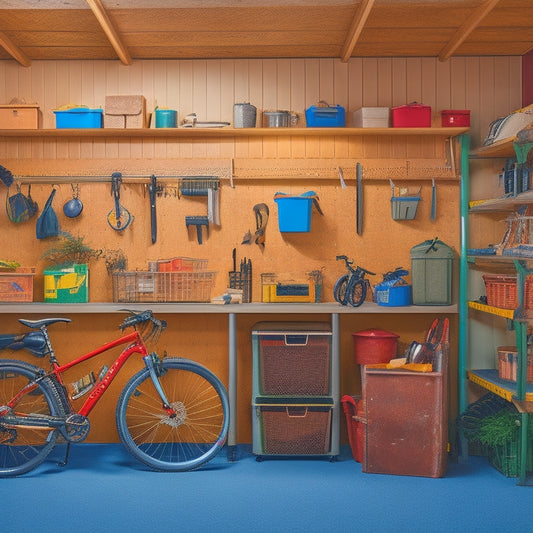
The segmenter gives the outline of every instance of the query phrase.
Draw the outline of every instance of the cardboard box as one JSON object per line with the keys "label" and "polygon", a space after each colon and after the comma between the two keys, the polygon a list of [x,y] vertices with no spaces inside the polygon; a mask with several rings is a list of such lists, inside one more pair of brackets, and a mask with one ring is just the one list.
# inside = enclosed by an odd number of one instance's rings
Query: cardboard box
{"label": "cardboard box", "polygon": [[146,128],[148,125],[146,110],[146,99],[141,95],[117,95],[113,96],[106,96],[105,103],[105,107],[104,128]]}
{"label": "cardboard box", "polygon": [[68,267],[64,267],[48,269],[44,270],[44,301],[52,303],[87,303],[89,291],[88,268],[87,264],[76,264]]}
{"label": "cardboard box", "polygon": [[388,107],[363,107],[353,112],[353,127],[371,127],[375,128],[390,127],[390,111]]}
{"label": "cardboard box", "polygon": [[38,105],[0,105],[0,129],[38,129],[39,127],[41,113]]}

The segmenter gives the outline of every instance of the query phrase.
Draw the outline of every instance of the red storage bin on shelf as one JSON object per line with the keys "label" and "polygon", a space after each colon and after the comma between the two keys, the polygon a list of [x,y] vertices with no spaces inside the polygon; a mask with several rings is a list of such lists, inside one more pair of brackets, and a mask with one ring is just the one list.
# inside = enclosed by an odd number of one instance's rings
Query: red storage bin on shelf
{"label": "red storage bin on shelf", "polygon": [[470,110],[441,110],[441,121],[442,127],[470,127]]}
{"label": "red storage bin on shelf", "polygon": [[391,109],[393,127],[431,127],[431,107],[414,102],[409,104],[396,107]]}

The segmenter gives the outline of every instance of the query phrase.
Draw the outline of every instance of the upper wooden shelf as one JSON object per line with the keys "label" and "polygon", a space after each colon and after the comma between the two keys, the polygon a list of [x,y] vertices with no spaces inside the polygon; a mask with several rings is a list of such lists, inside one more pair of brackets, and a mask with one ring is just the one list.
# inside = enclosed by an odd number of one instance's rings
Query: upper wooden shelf
{"label": "upper wooden shelf", "polygon": [[511,157],[515,156],[514,145],[515,140],[516,142],[516,137],[513,137],[496,142],[491,145],[480,147],[477,151],[475,155],[479,157]]}
{"label": "upper wooden shelf", "polygon": [[146,138],[188,138],[270,136],[375,136],[418,136],[423,135],[453,137],[467,132],[469,128],[462,127],[408,128],[352,128],[348,127],[334,128],[247,128],[238,129],[225,127],[223,128],[170,128],[116,129],[107,128],[93,129],[27,129],[23,130],[7,129],[0,129],[0,137],[23,137],[62,138],[66,137],[75,138],[88,137],[121,138],[141,137]]}

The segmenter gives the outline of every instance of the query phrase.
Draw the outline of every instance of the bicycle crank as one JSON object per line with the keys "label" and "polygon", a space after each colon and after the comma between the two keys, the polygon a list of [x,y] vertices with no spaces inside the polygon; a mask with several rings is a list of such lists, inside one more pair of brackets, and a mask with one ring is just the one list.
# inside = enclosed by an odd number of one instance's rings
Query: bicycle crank
{"label": "bicycle crank", "polygon": [[88,418],[82,415],[74,413],[67,416],[64,426],[60,428],[61,433],[68,442],[76,443],[81,442],[86,438],[90,430],[90,422]]}

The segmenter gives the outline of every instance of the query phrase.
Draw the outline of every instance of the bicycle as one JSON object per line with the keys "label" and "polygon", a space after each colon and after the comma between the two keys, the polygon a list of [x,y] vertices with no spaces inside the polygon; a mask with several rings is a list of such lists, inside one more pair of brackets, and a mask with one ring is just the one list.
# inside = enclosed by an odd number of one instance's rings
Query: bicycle
{"label": "bicycle", "polygon": [[343,274],[336,282],[334,286],[334,297],[337,302],[343,305],[350,305],[354,307],[360,306],[365,300],[369,289],[371,290],[369,281],[365,279],[365,275],[375,275],[375,273],[369,271],[359,266],[352,267],[354,261],[349,259],[344,255],[336,256],[336,260],[344,260],[348,273]]}
{"label": "bicycle", "polygon": [[[197,468],[212,459],[224,445],[229,427],[229,403],[224,385],[209,369],[191,360],[175,357],[160,357],[154,352],[148,353],[147,343],[158,338],[167,325],[165,321],[156,319],[151,311],[133,312],[120,324],[121,336],[63,365],[58,362],[47,329],[52,324],[72,321],[67,318],[46,318],[38,320],[19,319],[20,323],[33,330],[25,334],[0,335],[0,349],[26,349],[37,358],[49,357],[50,370],[18,360],[0,359],[0,477],[16,476],[26,473],[40,465],[52,450],[60,436],[68,443],[63,465],[67,464],[70,444],[84,441],[90,430],[89,414],[104,394],[128,358],[134,354],[142,356],[145,366],[128,381],[121,393],[116,406],[116,424],[121,442],[134,457],[154,470],[178,472]],[[72,384],[65,383],[63,377],[64,372],[111,349],[122,345],[126,345],[110,367],[104,367],[97,377],[89,375]],[[72,406],[72,400],[89,394],[77,411]],[[131,326],[133,332],[124,333]]]}

